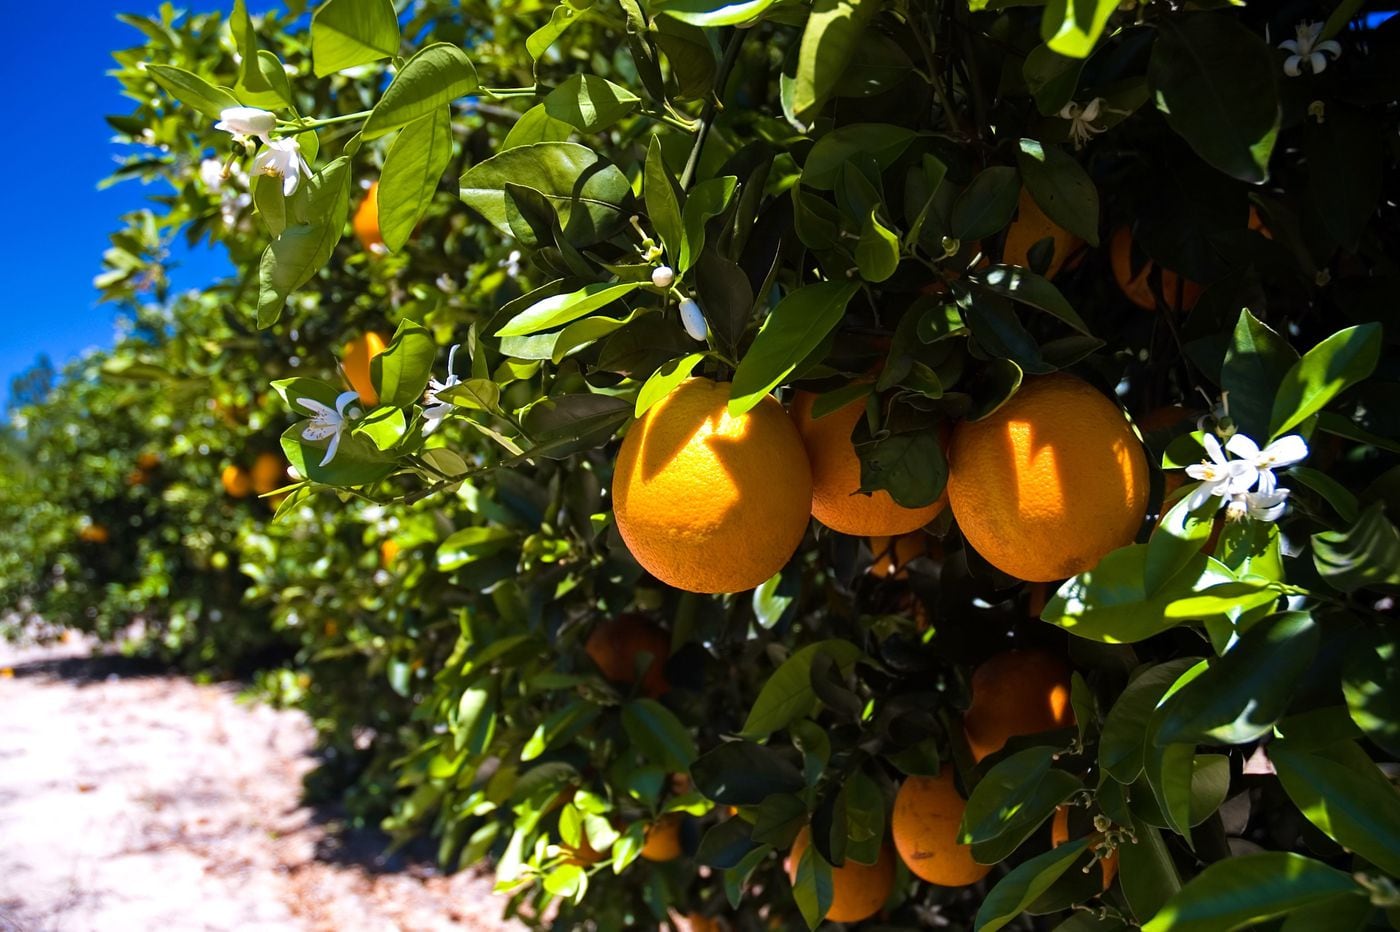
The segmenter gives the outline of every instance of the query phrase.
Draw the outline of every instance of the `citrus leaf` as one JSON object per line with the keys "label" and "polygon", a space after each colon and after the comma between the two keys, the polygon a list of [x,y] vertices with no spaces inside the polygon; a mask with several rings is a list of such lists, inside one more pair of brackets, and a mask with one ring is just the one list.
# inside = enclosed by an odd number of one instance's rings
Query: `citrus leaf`
{"label": "citrus leaf", "polygon": [[1314,414],[1345,389],[1371,375],[1379,360],[1381,349],[1381,325],[1373,322],[1345,329],[1332,335],[1309,351],[1284,375],[1273,404],[1269,433],[1270,439],[1276,438]]}
{"label": "citrus leaf", "polygon": [[314,13],[311,26],[311,48],[315,75],[319,78],[356,66],[382,60],[398,53],[400,35],[397,17],[392,0],[327,0]]}
{"label": "citrus leaf", "polygon": [[395,253],[401,249],[427,211],[452,154],[452,141],[450,109],[441,107],[407,124],[394,140],[385,159],[378,191],[380,233],[386,246]]}
{"label": "citrus leaf", "polygon": [[803,287],[785,296],[772,311],[736,370],[728,409],[731,416],[737,417],[747,412],[793,371],[800,362],[815,349],[844,316],[846,307],[860,286],[853,283],[822,282]]}
{"label": "citrus leaf", "polygon": [[763,738],[811,712],[817,700],[811,684],[811,667],[819,652],[830,656],[846,675],[863,653],[854,643],[840,639],[830,639],[808,645],[793,653],[765,682],[747,717],[740,734],[751,739]]}
{"label": "citrus leaf", "polygon": [[1228,932],[1342,894],[1362,894],[1362,889],[1349,875],[1300,854],[1281,852],[1265,852],[1234,857],[1209,865],[1171,898],[1144,928],[1144,932]]}
{"label": "citrus leaf", "polygon": [[362,131],[362,138],[369,141],[445,107],[453,101],[472,93],[479,88],[475,67],[464,51],[455,45],[443,42],[427,45],[411,57],[396,75],[365,122]]}

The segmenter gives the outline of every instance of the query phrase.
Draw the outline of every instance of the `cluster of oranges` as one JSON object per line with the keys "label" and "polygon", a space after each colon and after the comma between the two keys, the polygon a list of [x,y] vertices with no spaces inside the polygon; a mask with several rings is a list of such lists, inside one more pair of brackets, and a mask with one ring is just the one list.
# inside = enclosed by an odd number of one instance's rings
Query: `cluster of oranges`
{"label": "cluster of oranges", "polygon": [[968,543],[997,569],[1023,580],[1049,582],[1091,569],[1105,553],[1132,541],[1146,514],[1149,469],[1140,443],[1118,405],[1075,376],[1060,373],[1030,378],[1006,404],[982,420],[961,422],[947,435],[949,474],[945,496],[921,509],[901,506],[885,491],[860,493],[860,462],[850,435],[865,408],[859,399],[821,418],[813,418],[814,396],[799,392],[789,413],[770,395],[743,416],[729,414],[730,384],[692,377],[643,415],[629,431],[619,452],[613,480],[614,513],[620,533],[636,560],[655,577],[676,588],[703,593],[736,592],[755,587],[779,571],[798,548],[812,516],[837,532],[880,538],[898,537],[920,528],[949,505]]}
{"label": "cluster of oranges", "polygon": [[220,477],[221,483],[226,493],[232,498],[244,498],[252,494],[262,495],[273,491],[286,484],[288,478],[285,463],[282,457],[272,452],[262,452],[257,455],[248,469],[235,464],[229,464],[223,470]]}

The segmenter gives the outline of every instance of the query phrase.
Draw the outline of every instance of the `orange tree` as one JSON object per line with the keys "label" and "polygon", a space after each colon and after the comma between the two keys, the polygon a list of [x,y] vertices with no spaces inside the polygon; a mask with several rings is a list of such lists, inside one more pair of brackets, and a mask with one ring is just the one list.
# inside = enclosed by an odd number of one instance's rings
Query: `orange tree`
{"label": "orange tree", "polygon": [[[1384,923],[1400,895],[1400,802],[1389,779],[1400,746],[1394,666],[1399,421],[1383,400],[1395,382],[1394,25],[1373,23],[1357,1],[1241,11],[1208,4],[714,0],[418,5],[400,16],[388,0],[329,0],[304,25],[275,17],[148,23],[149,44],[121,72],[141,106],[118,127],[167,151],[128,167],[181,182],[158,223],[218,236],[241,267],[230,304],[266,334],[336,333],[263,366],[284,408],[280,445],[298,480],[257,545],[276,569],[254,574],[283,622],[317,619],[281,683],[285,699],[310,703],[329,734],[355,729],[379,694],[396,695],[372,729],[383,751],[362,779],[402,836],[431,832],[448,867],[491,859],[512,912],[540,925],[874,923],[884,927],[1228,929],[1281,918],[1287,927],[1364,928]],[[331,368],[344,340],[380,322],[394,334],[363,376]],[[353,606],[353,621],[313,614],[325,598]]]}

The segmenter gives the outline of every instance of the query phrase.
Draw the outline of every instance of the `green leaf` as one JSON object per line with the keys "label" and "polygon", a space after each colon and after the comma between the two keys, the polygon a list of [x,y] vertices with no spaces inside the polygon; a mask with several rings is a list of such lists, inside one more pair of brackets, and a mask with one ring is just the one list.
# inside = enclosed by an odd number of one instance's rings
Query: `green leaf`
{"label": "green leaf", "polygon": [[1242,309],[1221,370],[1221,386],[1229,395],[1229,413],[1241,432],[1254,438],[1267,436],[1271,407],[1285,377],[1299,359],[1297,352],[1277,333],[1259,320],[1247,309]]}
{"label": "green leaf", "polygon": [[278,107],[285,102],[275,91],[260,66],[259,53],[256,36],[244,0],[234,0],[234,6],[229,18],[229,23],[235,46],[241,58],[238,78],[235,89],[241,102],[248,106],[261,107]]}
{"label": "green leaf", "polygon": [[958,840],[959,844],[971,844],[973,857],[982,864],[998,863],[1010,855],[1051,816],[1056,808],[1082,787],[1081,780],[1066,771],[1051,769],[1059,749],[1042,745],[1022,750],[997,763],[977,784],[968,800],[963,816]]}
{"label": "green leaf", "polygon": [[728,26],[745,24],[761,16],[777,0],[654,0],[648,5],[651,11],[658,14],[664,13],[697,26]]}
{"label": "green leaf", "polygon": [[213,85],[191,72],[168,65],[148,63],[145,69],[156,83],[180,102],[192,107],[207,117],[218,119],[224,109],[238,107],[239,103],[228,90]]}
{"label": "green leaf", "polygon": [[801,773],[786,756],[777,750],[748,741],[730,741],[722,744],[700,757],[689,770],[696,786],[706,797],[718,803],[737,806],[758,805],[774,793],[799,793],[805,788],[805,782]]}
{"label": "green leaf", "polygon": [[684,236],[679,188],[665,164],[659,137],[653,136],[650,142],[646,159],[643,191],[648,217],[668,257],[678,264]]}
{"label": "green leaf", "polygon": [[954,202],[949,222],[953,238],[969,241],[989,236],[1005,228],[1010,222],[1015,211],[1020,191],[1019,177],[1016,169],[1008,166],[993,166],[980,172]]}
{"label": "green leaf", "polygon": [[1135,817],[1130,825],[1137,842],[1125,843],[1118,848],[1120,885],[1126,900],[1138,920],[1145,921],[1155,914],[1182,886],[1176,867],[1160,831]]}
{"label": "green leaf", "polygon": [[400,324],[389,346],[370,361],[371,381],[379,391],[380,404],[403,408],[420,400],[431,377],[432,368],[438,349],[431,331],[409,320],[404,320]]}
{"label": "green leaf", "polygon": [[705,353],[693,353],[665,363],[649,376],[638,393],[635,407],[634,416],[639,418],[650,408],[670,394],[676,387],[689,378],[695,367],[705,357]]}
{"label": "green leaf", "polygon": [[984,272],[970,274],[969,278],[975,285],[1048,313],[1086,336],[1090,334],[1088,326],[1055,286],[1051,282],[1029,270],[1016,266],[995,265]]}
{"label": "green leaf", "polygon": [[515,539],[514,533],[505,528],[496,526],[467,527],[455,532],[440,544],[436,552],[437,567],[440,571],[449,572],[475,561],[501,552],[514,543]]}
{"label": "green leaf", "polygon": [[512,234],[506,211],[505,187],[508,183],[523,185],[539,192],[555,206],[570,242],[597,241],[625,222],[632,195],[630,181],[617,167],[582,145],[560,142],[543,142],[520,146],[501,152],[467,170],[461,177],[461,199],[503,233]]}
{"label": "green leaf", "polygon": [[547,23],[529,35],[525,43],[526,52],[535,63],[570,26],[581,19],[580,12],[569,3],[561,2],[554,9]]}
{"label": "green leaf", "polygon": [[695,857],[697,863],[719,869],[733,868],[742,863],[755,847],[755,841],[751,836],[751,827],[744,819],[729,818],[712,825],[702,838]]}
{"label": "green leaf", "polygon": [[531,406],[524,419],[524,427],[535,442],[519,459],[528,459],[543,456],[555,459],[561,459],[580,451],[597,447],[608,441],[631,413],[632,405],[623,399],[605,395],[579,392],[544,398]]}
{"label": "green leaf", "polygon": [[369,141],[445,107],[455,100],[473,93],[479,86],[476,71],[471,61],[463,50],[449,43],[435,43],[426,46],[413,55],[396,75],[365,122],[362,131],[362,139]]}
{"label": "green leaf", "polygon": [[945,490],[948,476],[948,466],[945,453],[936,432],[927,428],[898,433],[887,433],[871,441],[857,445],[856,450],[861,466],[861,491],[886,490],[899,505],[908,508],[923,508],[938,500]]}
{"label": "green leaf", "polygon": [[1362,894],[1362,889],[1350,876],[1300,854],[1280,852],[1267,852],[1228,858],[1208,866],[1172,897],[1144,928],[1144,932],[1226,932],[1282,915],[1316,902],[1342,894]]}
{"label": "green leaf", "polygon": [[808,806],[799,795],[785,793],[771,795],[758,807],[753,821],[752,836],[755,842],[771,845],[776,848],[786,848],[790,846],[799,832],[808,822]]}
{"label": "green leaf", "polygon": [[1074,158],[1057,146],[1048,146],[1034,140],[1022,138],[1019,145],[1017,162],[1023,182],[1037,204],[1050,220],[1094,246],[1099,245],[1099,201],[1096,187],[1085,171]]}
{"label": "green leaf", "polygon": [[818,653],[826,653],[841,669],[845,676],[863,654],[860,648],[851,642],[839,639],[830,639],[808,645],[793,653],[765,682],[747,717],[740,734],[745,738],[760,739],[811,713],[817,702],[811,683],[811,667]]}
{"label": "green leaf", "polygon": [[1400,755],[1400,642],[1395,635],[1381,632],[1370,632],[1355,643],[1349,652],[1343,669],[1342,686],[1350,718],[1375,743],[1393,755]]}
{"label": "green leaf", "polygon": [[810,929],[815,930],[830,909],[834,893],[831,867],[820,855],[815,844],[809,844],[799,861],[792,893],[804,920]]}
{"label": "green leaf", "polygon": [[771,312],[735,372],[728,409],[731,416],[737,417],[747,412],[788,376],[807,355],[813,352],[826,336],[843,318],[848,304],[860,287],[854,283],[821,282],[800,288],[784,297]]}
{"label": "green leaf", "polygon": [[343,435],[335,457],[325,466],[320,465],[326,451],[326,441],[312,444],[303,440],[301,435],[306,425],[304,421],[290,426],[280,437],[280,445],[291,467],[311,481],[342,488],[364,485],[379,481],[395,469],[395,460],[379,450],[368,440],[351,432]]}
{"label": "green leaf", "polygon": [[820,190],[831,190],[839,178],[842,167],[858,155],[870,156],[881,170],[891,167],[918,134],[906,128],[884,123],[859,123],[841,127],[825,134],[813,146],[804,163],[801,178],[802,186]]}
{"label": "green leaf", "polygon": [[1384,501],[1377,501],[1364,512],[1356,523],[1346,531],[1326,531],[1311,535],[1313,561],[1319,573],[1328,584],[1341,591],[1350,593],[1365,588],[1392,590],[1400,588],[1400,531],[1384,514]]}
{"label": "green leaf", "polygon": [[1273,404],[1269,434],[1270,438],[1276,438],[1322,409],[1334,397],[1352,385],[1370,376],[1379,361],[1382,342],[1381,324],[1374,322],[1348,328],[1335,333],[1309,351],[1285,374]]}
{"label": "green leaf", "polygon": [[545,298],[525,309],[515,316],[495,334],[499,337],[522,336],[549,330],[592,313],[631,293],[641,286],[641,282],[624,282],[620,283],[594,283],[570,293]]}
{"label": "green leaf", "polygon": [[1165,115],[1168,123],[1207,163],[1240,180],[1257,184],[1269,179],[1268,165],[1281,120],[1275,74],[1280,70],[1271,48],[1234,16],[1224,13],[1205,13],[1160,20],[1148,72],[1158,109]]}
{"label": "green leaf", "polygon": [[470,378],[439,392],[435,396],[439,402],[449,402],[455,406],[471,410],[481,410],[491,412],[498,412],[501,392],[500,386],[489,378]]}
{"label": "green leaf", "polygon": [[1283,714],[1295,694],[1298,682],[1313,662],[1320,642],[1320,629],[1307,612],[1283,612],[1261,620],[1244,632],[1224,655],[1209,662],[1208,669],[1175,694],[1162,706],[1154,740],[1158,745],[1180,742],[1196,744],[1244,744],[1268,733]]}
{"label": "green leaf", "polygon": [[1087,846],[1087,839],[1079,839],[1059,846],[1023,862],[999,881],[986,896],[977,913],[973,927],[975,932],[995,932],[1007,925],[1055,883],[1083,853]]}
{"label": "green leaf", "polygon": [[400,36],[397,17],[392,0],[327,0],[314,13],[311,26],[311,48],[315,76],[319,78],[353,67],[388,58],[398,53]]}
{"label": "green leaf", "polygon": [[810,123],[833,93],[842,78],[867,27],[880,9],[880,0],[815,0],[803,32],[799,49],[795,87],[793,93],[792,110],[801,119]]}
{"label": "green leaf", "polygon": [[1268,753],[1284,789],[1306,818],[1331,838],[1393,876],[1400,876],[1400,794],[1376,765],[1355,742],[1343,741],[1311,751],[1295,750],[1285,738],[1269,744]]}
{"label": "green leaf", "polygon": [[895,233],[881,223],[877,216],[877,207],[871,207],[856,245],[855,256],[858,268],[863,279],[870,282],[883,282],[895,273],[900,259],[900,239]]}
{"label": "green leaf", "polygon": [[452,154],[451,114],[448,108],[442,107],[409,123],[396,137],[385,159],[378,192],[380,232],[386,246],[395,253],[407,242],[415,227],[427,211]]}
{"label": "green leaf", "polygon": [[1041,22],[1041,36],[1049,48],[1062,55],[1082,59],[1088,56],[1103,31],[1108,19],[1120,4],[1115,0],[1048,0]]}
{"label": "green leaf", "polygon": [[258,326],[264,329],[277,321],[290,294],[311,279],[329,259],[343,232],[344,218],[348,209],[350,178],[348,157],[340,157],[327,165],[306,183],[309,188],[307,213],[312,222],[290,226],[266,248],[262,256],[259,273]]}
{"label": "green leaf", "polygon": [[565,742],[598,716],[599,709],[595,706],[582,702],[575,702],[555,712],[538,725],[521,750],[519,758],[523,761],[534,760],[548,750]]}
{"label": "green leaf", "polygon": [[1121,784],[1132,784],[1142,772],[1149,723],[1158,704],[1171,686],[1188,670],[1201,661],[1188,657],[1175,659],[1145,669],[1130,682],[1116,701],[1105,718],[1099,741],[1099,766]]}
{"label": "green leaf", "polygon": [[697,756],[694,740],[690,732],[669,709],[654,700],[643,698],[630,701],[622,708],[622,722],[630,742],[644,754],[649,761],[661,765],[671,772],[687,772]]}
{"label": "green leaf", "polygon": [[496,149],[497,154],[516,147],[545,142],[559,142],[567,140],[573,133],[573,127],[548,115],[543,104],[538,104],[526,111],[514,124]]}
{"label": "green leaf", "polygon": [[547,115],[570,125],[581,132],[594,133],[606,128],[631,113],[641,103],[640,98],[625,88],[593,74],[576,75],[569,77],[546,96],[543,103]]}
{"label": "green leaf", "polygon": [[1046,45],[1039,45],[1028,53],[1022,67],[1023,76],[1041,114],[1046,117],[1057,115],[1064,106],[1072,101],[1085,63],[1081,58],[1073,58],[1059,54]]}
{"label": "green leaf", "polygon": [[689,270],[703,252],[705,241],[705,225],[711,218],[723,213],[728,206],[736,187],[737,180],[736,176],[723,176],[716,178],[708,179],[693,186],[686,197],[682,211],[683,227],[683,238],[677,271],[683,273]]}

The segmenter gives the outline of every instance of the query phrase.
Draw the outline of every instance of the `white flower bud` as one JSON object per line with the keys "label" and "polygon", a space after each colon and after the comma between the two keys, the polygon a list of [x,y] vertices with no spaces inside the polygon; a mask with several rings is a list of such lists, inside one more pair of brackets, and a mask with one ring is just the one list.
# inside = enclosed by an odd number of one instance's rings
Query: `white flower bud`
{"label": "white flower bud", "polygon": [[222,109],[220,122],[216,123],[215,128],[227,132],[238,138],[258,137],[266,141],[268,136],[276,125],[276,116],[271,112],[256,108],[244,107]]}
{"label": "white flower bud", "polygon": [[697,341],[705,341],[707,334],[707,328],[704,316],[699,306],[693,299],[687,298],[680,303],[680,311],[683,326],[687,334]]}
{"label": "white flower bud", "polygon": [[651,274],[651,281],[654,286],[660,288],[668,288],[674,283],[674,271],[671,267],[662,265],[655,268]]}

